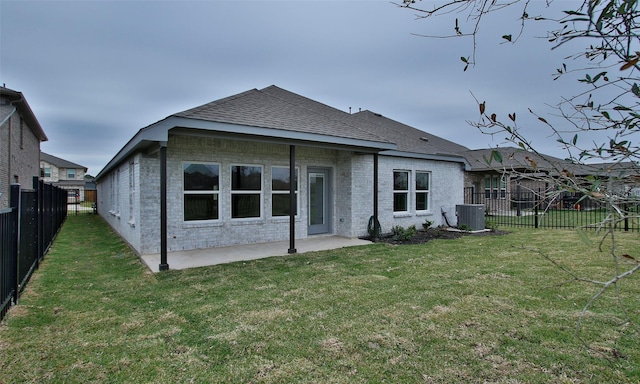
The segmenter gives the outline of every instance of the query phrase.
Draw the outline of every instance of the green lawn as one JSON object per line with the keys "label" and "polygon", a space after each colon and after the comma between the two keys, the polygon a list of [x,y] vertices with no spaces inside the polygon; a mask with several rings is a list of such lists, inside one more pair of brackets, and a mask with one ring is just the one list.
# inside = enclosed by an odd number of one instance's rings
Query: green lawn
{"label": "green lawn", "polygon": [[[624,314],[609,292],[588,311],[579,334],[591,350],[573,335],[580,311],[598,287],[582,283],[561,284],[569,277],[542,257],[521,246],[540,249],[583,276],[607,280],[611,274],[611,259],[571,231],[518,229],[505,236],[467,236],[454,240],[435,240],[423,245],[396,246],[381,244],[202,268],[151,274],[100,218],[93,216],[71,216],[21,298],[0,327],[0,383],[49,382],[205,383],[220,382],[282,383],[287,382],[347,383],[395,382],[614,383],[637,383],[640,379],[640,346],[638,328],[640,321],[640,282],[637,275],[619,284],[621,299],[635,325],[623,325]],[[636,233],[616,233],[621,252],[640,258],[640,236]]]}

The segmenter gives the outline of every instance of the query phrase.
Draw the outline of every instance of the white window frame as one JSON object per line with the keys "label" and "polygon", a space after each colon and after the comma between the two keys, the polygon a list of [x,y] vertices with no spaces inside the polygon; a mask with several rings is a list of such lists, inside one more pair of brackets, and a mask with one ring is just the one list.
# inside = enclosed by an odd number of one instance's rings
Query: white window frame
{"label": "white window frame", "polygon": [[[230,189],[229,212],[232,221],[243,221],[260,220],[264,218],[264,187],[265,183],[264,172],[264,166],[256,164],[238,164],[230,164],[229,185]],[[233,171],[234,167],[254,167],[260,169],[260,190],[233,190]],[[241,217],[233,218],[233,199],[234,195],[254,195],[259,193],[259,216],[251,217]]]}
{"label": "white window frame", "polygon": [[[290,216],[288,215],[283,215],[273,216],[273,195],[289,195],[290,191],[279,190],[277,191],[273,189],[273,171],[275,168],[286,169],[287,171],[291,170],[289,166],[280,166],[276,165],[271,167],[271,192],[272,196],[271,201],[271,216],[274,218],[285,218]],[[295,193],[296,197],[296,213],[295,218],[299,217],[300,209],[300,168],[295,166],[296,176],[296,189]]]}
{"label": "white window frame", "polygon": [[75,180],[77,174],[76,169],[72,168],[67,168],[66,175],[68,180]]}
{"label": "white window frame", "polygon": [[[430,190],[431,184],[431,172],[427,171],[415,171],[414,184],[414,204],[416,213],[425,213],[431,211],[431,204],[430,200],[431,196]],[[418,174],[425,174],[427,177],[427,190],[419,190],[417,185],[418,179]],[[426,194],[426,209],[422,210],[417,208],[418,200],[418,194]]]}
{"label": "white window frame", "polygon": [[507,182],[505,173],[500,175],[489,175],[485,176],[485,199],[494,199],[494,200],[506,198],[506,186]]}
{"label": "white window frame", "polygon": [[[406,214],[410,213],[409,208],[411,205],[410,201],[411,179],[411,170],[394,169],[393,172],[393,178],[392,182],[393,192],[393,197],[392,201],[393,207],[393,214]],[[396,189],[395,180],[395,173],[406,173],[407,177],[407,189]],[[400,211],[396,211],[396,206],[395,202],[396,194],[404,194],[406,197],[406,205],[404,210]]]}
{"label": "white window frame", "polygon": [[[222,174],[222,169],[221,164],[214,162],[190,161],[183,161],[181,165],[182,181],[181,187],[183,195],[182,210],[183,223],[188,223],[217,222],[221,220],[221,198],[220,193]],[[185,181],[184,176],[185,164],[200,164],[208,166],[218,166],[218,189],[206,190],[199,190],[195,191],[191,190],[185,190],[184,185]],[[184,204],[185,202],[184,195],[209,195],[216,196],[218,217],[214,219],[194,220],[185,220]]]}

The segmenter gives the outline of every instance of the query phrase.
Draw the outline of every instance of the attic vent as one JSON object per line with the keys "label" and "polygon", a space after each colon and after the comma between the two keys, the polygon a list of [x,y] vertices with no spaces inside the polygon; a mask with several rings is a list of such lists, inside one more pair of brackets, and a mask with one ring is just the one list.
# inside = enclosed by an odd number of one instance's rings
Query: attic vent
{"label": "attic vent", "polygon": [[429,141],[429,138],[427,137],[420,137],[420,140],[427,142]]}

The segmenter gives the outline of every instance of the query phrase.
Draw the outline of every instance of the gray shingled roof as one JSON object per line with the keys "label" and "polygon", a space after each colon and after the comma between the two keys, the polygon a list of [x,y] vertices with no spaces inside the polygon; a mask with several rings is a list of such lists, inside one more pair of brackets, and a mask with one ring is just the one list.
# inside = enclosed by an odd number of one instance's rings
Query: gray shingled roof
{"label": "gray shingled roof", "polygon": [[293,132],[299,132],[332,136],[344,138],[386,143],[394,142],[372,133],[365,129],[360,122],[350,122],[349,114],[315,101],[274,86],[270,86],[261,90],[254,89],[236,95],[211,102],[173,115],[173,116],[206,121],[275,129]]}
{"label": "gray shingled roof", "polygon": [[374,133],[396,143],[398,151],[434,155],[460,155],[469,150],[468,148],[442,138],[385,117],[379,114],[366,110],[354,114],[354,116],[368,122],[368,128]]}
{"label": "gray shingled roof", "polygon": [[40,160],[54,165],[59,168],[84,169],[86,173],[87,167],[71,162],[49,154],[42,152],[40,154]]}

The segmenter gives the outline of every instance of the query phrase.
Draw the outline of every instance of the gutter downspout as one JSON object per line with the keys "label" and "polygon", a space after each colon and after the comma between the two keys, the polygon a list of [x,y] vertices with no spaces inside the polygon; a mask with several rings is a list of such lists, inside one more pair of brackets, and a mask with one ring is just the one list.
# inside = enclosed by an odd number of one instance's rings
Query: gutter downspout
{"label": "gutter downspout", "polygon": [[7,174],[8,180],[6,180],[8,186],[10,186],[13,181],[12,178],[12,130],[11,123],[10,119],[17,110],[17,107],[11,102],[13,107],[13,111],[0,123],[0,126],[4,124],[5,122],[9,121],[7,132],[8,135],[7,140],[7,159],[8,163],[7,164],[8,170]]}
{"label": "gutter downspout", "polygon": [[5,119],[0,122],[0,126],[2,125],[9,120],[12,116],[17,110],[18,109],[14,106],[13,105],[13,110]]}

